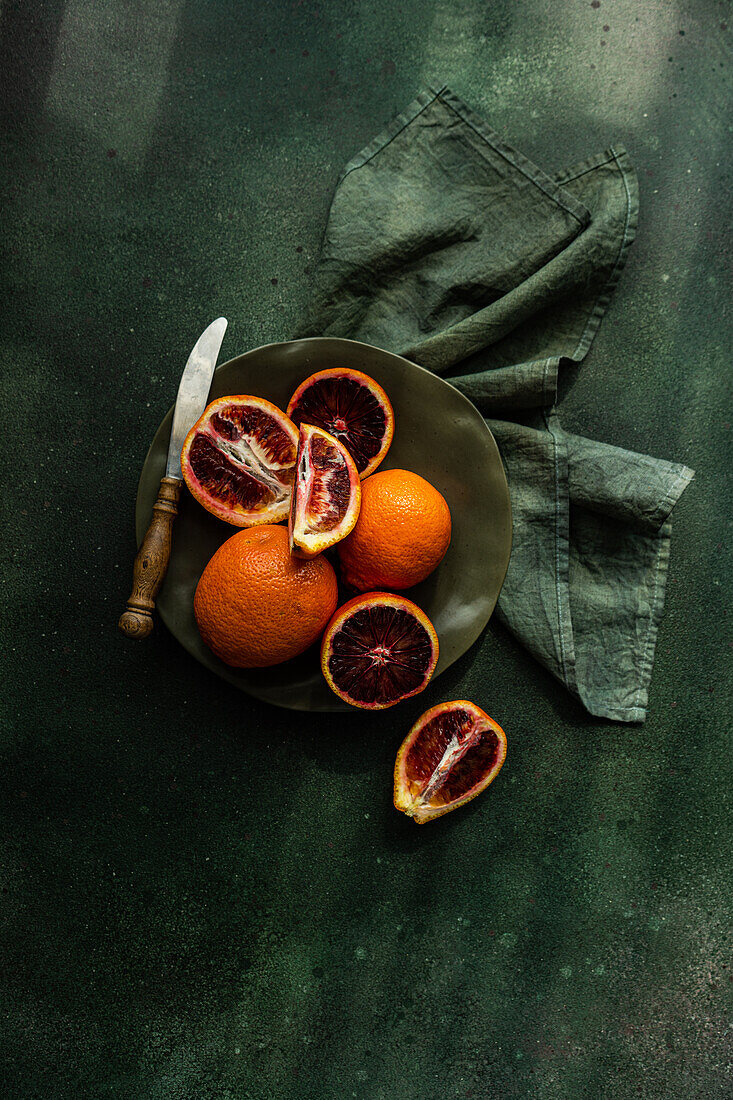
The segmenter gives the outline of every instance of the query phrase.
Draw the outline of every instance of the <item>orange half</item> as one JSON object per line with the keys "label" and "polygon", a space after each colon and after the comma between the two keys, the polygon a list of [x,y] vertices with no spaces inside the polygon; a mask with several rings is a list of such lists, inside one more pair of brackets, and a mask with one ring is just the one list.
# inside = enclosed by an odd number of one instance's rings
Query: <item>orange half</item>
{"label": "orange half", "polygon": [[493,781],[504,763],[507,747],[506,736],[502,728],[479,707],[466,699],[440,704],[426,711],[413,726],[400,748],[396,760],[394,776],[394,804],[397,809],[413,818],[416,823],[423,824],[455,809],[476,797]]}
{"label": "orange half", "polygon": [[364,479],[377,469],[387,453],[394,434],[394,411],[384,390],[374,379],[360,371],[346,367],[324,369],[308,377],[296,390],[288,405],[287,414],[297,427],[303,422],[318,426],[337,438],[348,450],[355,462],[360,478]]}
{"label": "orange half", "polygon": [[183,444],[181,462],[183,477],[190,492],[201,505],[218,518],[239,528],[276,523],[287,518],[289,512],[299,433],[287,416],[270,401],[249,395],[232,395],[212,401],[190,430]]}
{"label": "orange half", "polygon": [[384,592],[375,592],[355,597],[337,610],[327,627],[322,640],[320,666],[331,689],[346,702],[361,709],[378,710],[389,707],[424,690],[436,667],[439,651],[437,634],[429,618],[416,604],[404,597]]}

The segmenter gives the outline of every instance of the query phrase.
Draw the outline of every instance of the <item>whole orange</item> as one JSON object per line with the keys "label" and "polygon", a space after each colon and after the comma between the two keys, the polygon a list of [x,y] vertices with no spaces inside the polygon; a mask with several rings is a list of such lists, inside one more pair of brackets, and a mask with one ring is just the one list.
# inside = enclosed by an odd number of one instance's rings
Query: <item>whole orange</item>
{"label": "whole orange", "polygon": [[388,470],[375,473],[362,482],[362,497],[360,514],[352,533],[337,546],[344,582],[360,591],[383,589],[391,591],[409,588],[426,578],[438,565],[447,551],[451,537],[451,514],[444,497],[426,480],[413,472],[402,470]]}
{"label": "whole orange", "polygon": [[322,555],[307,561],[290,556],[287,530],[284,526],[264,525],[242,531],[227,540],[212,557],[201,576],[194,596],[194,611],[200,634],[204,641],[222,661],[234,667],[253,668],[278,664],[300,654],[319,638],[337,607],[337,582],[333,567]]}

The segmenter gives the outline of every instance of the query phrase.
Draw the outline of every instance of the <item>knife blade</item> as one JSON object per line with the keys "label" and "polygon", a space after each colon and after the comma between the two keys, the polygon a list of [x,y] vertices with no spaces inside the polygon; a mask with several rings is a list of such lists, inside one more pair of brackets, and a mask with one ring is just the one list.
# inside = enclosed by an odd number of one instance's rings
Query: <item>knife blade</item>
{"label": "knife blade", "polygon": [[182,486],[181,451],[186,435],[205,409],[216,363],[228,322],[221,316],[209,325],[196,342],[183,371],[174,408],[165,474],[162,479],[149,526],[140,546],[133,568],[133,589],[117,626],[129,638],[144,638],[153,630],[152,612],[169,563],[172,544],[172,530]]}
{"label": "knife blade", "polygon": [[181,451],[186,435],[205,409],[213,375],[219,352],[227,326],[227,319],[220,317],[209,325],[199,338],[190,355],[180,381],[173,417],[166,469],[166,476],[182,480]]}

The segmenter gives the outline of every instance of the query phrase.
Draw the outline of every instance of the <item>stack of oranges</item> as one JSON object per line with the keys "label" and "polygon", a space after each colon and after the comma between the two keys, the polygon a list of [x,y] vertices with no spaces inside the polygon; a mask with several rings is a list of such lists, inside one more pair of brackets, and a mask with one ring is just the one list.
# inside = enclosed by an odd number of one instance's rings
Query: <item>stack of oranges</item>
{"label": "stack of oranges", "polygon": [[[223,662],[239,668],[267,667],[294,658],[322,638],[322,669],[332,689],[350,703],[368,709],[381,709],[425,688],[438,660],[438,638],[426,614],[400,593],[424,580],[443,559],[451,540],[451,514],[443,495],[423,477],[405,469],[378,470],[394,436],[394,412],[384,389],[360,371],[344,368],[318,372],[301,383],[284,413],[269,402],[244,395],[221,398],[210,405],[188,435],[182,453],[183,475],[192,494],[213,514],[244,529],[223,543],[204,570],[195,593],[194,612],[202,639]],[[337,573],[323,551],[331,547],[346,593],[361,593],[339,609]],[[289,514],[288,527],[278,524]]]}

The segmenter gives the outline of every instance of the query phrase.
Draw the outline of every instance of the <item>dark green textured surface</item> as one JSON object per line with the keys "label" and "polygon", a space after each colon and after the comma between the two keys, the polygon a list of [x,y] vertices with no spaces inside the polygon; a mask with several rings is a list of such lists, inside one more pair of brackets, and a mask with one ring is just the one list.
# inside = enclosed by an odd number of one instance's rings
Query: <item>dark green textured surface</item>
{"label": "dark green textured surface", "polygon": [[[728,1097],[731,1088],[726,1009],[730,1002],[730,672],[725,599],[729,592],[730,336],[725,194],[729,184],[729,4],[443,0],[248,4],[82,0],[38,4],[2,0],[2,80],[3,416],[12,434],[3,451],[5,536],[3,744],[2,1053],[5,1095],[15,1098],[436,1100],[440,1097]],[[609,315],[562,408],[567,429],[695,467],[696,480],[675,511],[670,578],[646,725],[627,728],[592,720],[497,627],[421,697],[384,717],[294,716],[250,701],[200,669],[165,632],[137,646],[117,636],[114,624],[127,594],[133,549],[132,512],[139,467],[195,337],[215,315],[229,317],[226,356],[292,333],[309,295],[309,276],[338,171],[425,84],[445,82],[548,171],[623,141],[640,172],[641,229]],[[492,790],[465,810],[420,829],[391,810],[390,769],[400,737],[423,708],[451,694],[469,695],[506,727],[508,762]]]}

